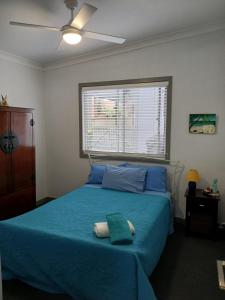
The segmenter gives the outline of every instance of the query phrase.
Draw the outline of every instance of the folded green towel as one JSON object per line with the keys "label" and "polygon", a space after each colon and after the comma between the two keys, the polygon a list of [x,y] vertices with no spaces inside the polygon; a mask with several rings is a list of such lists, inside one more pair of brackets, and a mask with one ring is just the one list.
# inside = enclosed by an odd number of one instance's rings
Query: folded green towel
{"label": "folded green towel", "polygon": [[111,245],[112,244],[131,244],[133,241],[132,235],[127,221],[123,216],[121,213],[114,213],[106,215],[106,218],[108,225],[110,236]]}

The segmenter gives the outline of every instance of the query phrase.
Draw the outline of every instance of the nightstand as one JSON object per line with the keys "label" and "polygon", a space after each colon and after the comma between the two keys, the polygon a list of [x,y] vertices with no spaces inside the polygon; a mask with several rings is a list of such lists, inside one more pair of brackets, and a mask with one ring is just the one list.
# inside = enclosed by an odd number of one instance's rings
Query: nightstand
{"label": "nightstand", "polygon": [[201,189],[196,189],[195,195],[189,195],[188,189],[185,194],[186,200],[186,218],[185,223],[186,235],[197,234],[215,239],[217,230],[217,222],[218,204],[220,197],[205,195]]}

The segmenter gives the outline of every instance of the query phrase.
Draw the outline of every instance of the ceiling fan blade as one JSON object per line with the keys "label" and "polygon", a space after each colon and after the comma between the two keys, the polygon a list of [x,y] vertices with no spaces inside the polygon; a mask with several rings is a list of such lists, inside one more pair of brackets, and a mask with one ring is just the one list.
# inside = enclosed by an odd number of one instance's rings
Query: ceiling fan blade
{"label": "ceiling fan blade", "polygon": [[26,27],[40,29],[44,29],[57,31],[61,31],[61,28],[54,27],[42,25],[31,24],[18,22],[10,21],[10,23],[9,21],[10,25],[17,26]]}
{"label": "ceiling fan blade", "polygon": [[60,43],[58,45],[57,50],[60,51],[62,50],[64,45],[64,41],[63,38],[61,38]]}
{"label": "ceiling fan blade", "polygon": [[81,29],[86,25],[91,17],[95,12],[97,9],[97,8],[93,6],[86,3],[84,3],[81,7],[79,11],[75,17],[74,18],[70,25],[80,30]]}
{"label": "ceiling fan blade", "polygon": [[127,40],[121,37],[117,37],[109,35],[102,34],[94,32],[85,31],[83,35],[83,36],[87,38],[100,40],[113,43],[122,44]]}

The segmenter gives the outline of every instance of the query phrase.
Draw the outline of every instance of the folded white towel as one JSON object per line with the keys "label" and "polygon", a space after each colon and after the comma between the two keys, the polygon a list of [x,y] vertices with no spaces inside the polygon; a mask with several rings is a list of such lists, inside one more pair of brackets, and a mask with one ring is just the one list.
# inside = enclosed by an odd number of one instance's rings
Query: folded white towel
{"label": "folded white towel", "polygon": [[[94,229],[93,229],[97,237],[102,238],[106,238],[110,236],[109,231],[108,225],[107,222],[97,222],[99,223],[94,223]],[[135,234],[135,229],[133,224],[128,220],[127,222],[128,222],[129,227],[132,234]]]}

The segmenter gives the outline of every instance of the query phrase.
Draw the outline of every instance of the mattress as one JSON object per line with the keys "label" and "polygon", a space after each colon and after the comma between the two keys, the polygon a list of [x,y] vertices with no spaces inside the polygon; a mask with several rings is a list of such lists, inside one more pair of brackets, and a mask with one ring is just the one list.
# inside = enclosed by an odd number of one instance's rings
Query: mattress
{"label": "mattress", "polygon": [[[156,299],[151,285],[148,278],[158,262],[170,231],[171,218],[170,205],[170,200],[163,195],[139,194],[83,186],[45,205],[23,215],[4,221],[0,221],[0,248],[2,260],[3,279],[19,279],[33,286],[49,292],[67,294],[77,300],[120,300],[124,299],[135,300],[151,300]],[[109,239],[98,239],[93,232],[93,223],[105,221],[105,215],[114,212],[120,212],[134,224],[136,232],[133,243],[129,245],[111,245]]]}

